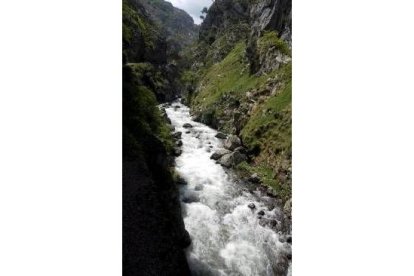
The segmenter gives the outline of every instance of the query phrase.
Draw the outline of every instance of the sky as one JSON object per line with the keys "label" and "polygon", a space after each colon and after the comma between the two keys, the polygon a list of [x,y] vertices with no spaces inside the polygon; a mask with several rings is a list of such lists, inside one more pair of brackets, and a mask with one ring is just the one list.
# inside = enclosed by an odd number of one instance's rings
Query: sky
{"label": "sky", "polygon": [[200,19],[201,11],[204,7],[208,7],[212,4],[213,0],[167,0],[170,2],[176,7],[186,11],[187,13],[193,17],[194,21],[196,24],[200,24],[202,20]]}

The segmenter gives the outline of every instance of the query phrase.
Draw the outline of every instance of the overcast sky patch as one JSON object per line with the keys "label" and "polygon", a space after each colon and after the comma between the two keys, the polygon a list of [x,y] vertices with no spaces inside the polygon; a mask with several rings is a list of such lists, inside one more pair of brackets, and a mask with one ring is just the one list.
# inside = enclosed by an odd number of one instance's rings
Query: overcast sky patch
{"label": "overcast sky patch", "polygon": [[187,13],[193,17],[194,21],[196,24],[200,24],[202,20],[200,19],[201,11],[204,7],[208,7],[212,4],[213,0],[169,0],[174,6],[186,11]]}

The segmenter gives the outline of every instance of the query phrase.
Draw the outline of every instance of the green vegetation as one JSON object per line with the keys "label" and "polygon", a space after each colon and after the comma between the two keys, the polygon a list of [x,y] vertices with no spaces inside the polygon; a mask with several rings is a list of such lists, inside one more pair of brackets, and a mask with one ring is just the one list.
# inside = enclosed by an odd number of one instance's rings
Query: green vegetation
{"label": "green vegetation", "polygon": [[253,174],[259,175],[264,185],[273,189],[276,193],[283,201],[287,201],[291,196],[291,185],[285,185],[279,181],[278,182],[277,175],[274,169],[268,166],[257,164],[250,164],[246,162],[242,162],[237,166],[238,174],[243,177],[247,178]]}
{"label": "green vegetation", "polygon": [[157,101],[154,93],[141,78],[153,69],[151,64],[145,63],[139,63],[131,65],[125,65],[123,71],[123,110],[124,140],[124,155],[133,158],[142,155],[143,150],[141,145],[148,145],[148,140],[155,139],[159,141],[163,144],[167,151],[171,152],[173,148],[173,141],[170,133],[170,129],[161,115],[160,111],[157,106]]}
{"label": "green vegetation", "polygon": [[[157,99],[161,101],[171,99],[165,95],[174,91],[184,90],[186,100],[199,120],[224,132],[238,134],[252,157],[249,163],[244,162],[238,168],[240,173],[245,175],[256,173],[260,176],[264,184],[270,186],[286,200],[290,195],[291,169],[291,103],[292,93],[291,74],[292,66],[290,61],[291,53],[289,45],[279,37],[277,31],[267,31],[257,38],[247,37],[252,29],[246,18],[229,18],[225,29],[215,24],[200,29],[199,42],[195,45],[191,46],[181,42],[191,40],[188,31],[179,28],[187,19],[177,20],[178,16],[170,4],[163,1],[143,1],[145,7],[153,20],[149,20],[130,0],[123,0],[123,41],[126,60],[130,62],[124,66],[124,146],[129,155],[137,155],[148,150],[141,147],[157,140],[168,151],[172,151],[174,146],[169,129],[157,106]],[[207,16],[219,16],[218,8],[213,5]],[[247,6],[249,1],[242,0],[239,5]],[[172,65],[167,71],[166,66],[157,66],[153,64],[165,65]],[[162,49],[163,42],[167,47]]]}
{"label": "green vegetation", "polygon": [[241,96],[248,90],[258,86],[266,80],[266,76],[257,77],[249,74],[248,64],[245,58],[246,43],[240,41],[229,54],[220,62],[213,65],[209,68],[207,70],[199,85],[202,88],[192,102],[195,107],[200,107],[204,109],[209,109],[216,105],[217,103],[224,94],[235,94]]}
{"label": "green vegetation", "polygon": [[[282,64],[271,72],[258,74],[251,74],[249,60],[246,52],[247,48],[246,43],[242,40],[234,44],[228,43],[225,36],[218,36],[209,47],[201,42],[199,47],[207,47],[206,54],[203,60],[204,65],[195,73],[188,73],[188,81],[199,83],[194,93],[189,95],[187,99],[191,104],[193,112],[201,121],[225,132],[238,134],[249,151],[253,156],[252,162],[243,162],[237,168],[238,173],[243,177],[248,177],[254,173],[257,173],[265,185],[270,187],[285,201],[291,197],[291,140],[292,130],[291,126],[292,74],[292,63]],[[263,33],[256,41],[258,56],[265,59],[270,52],[273,57],[277,51],[287,56],[291,56],[291,51],[287,43],[280,39],[275,31]],[[228,54],[214,64],[214,54],[228,52]]]}
{"label": "green vegetation", "polygon": [[269,97],[266,101],[259,105],[242,130],[240,134],[244,144],[254,152],[257,156],[252,164],[245,164],[241,166],[241,170],[246,173],[257,173],[262,179],[264,184],[271,187],[286,201],[291,194],[291,189],[290,180],[288,181],[282,177],[282,181],[278,176],[280,175],[285,176],[290,179],[291,175],[291,138],[292,132],[291,123],[291,99],[292,95],[291,86],[291,62],[277,71],[275,74],[278,80],[279,88],[279,92],[274,95]]}
{"label": "green vegetation", "polygon": [[214,64],[221,61],[234,49],[236,44],[247,39],[246,35],[250,32],[248,23],[237,23],[239,24],[234,24],[227,27],[225,34],[217,36],[216,30],[206,33],[204,38],[203,43],[199,44],[199,48],[197,50],[203,54],[203,60],[205,67],[209,67]]}
{"label": "green vegetation", "polygon": [[[173,7],[171,3],[161,0],[144,0],[140,1],[128,0],[123,0],[123,85],[123,108],[124,154],[137,156],[151,150],[150,146],[142,150],[139,145],[154,145],[154,148],[163,148],[171,152],[174,146],[171,136],[171,129],[166,123],[157,106],[161,102],[172,100],[179,92],[184,84],[190,83],[191,76],[181,76],[183,70],[189,66],[186,56],[181,55],[182,48],[191,42],[196,33],[191,17],[183,11]],[[154,144],[159,142],[160,146]]]}
{"label": "green vegetation", "polygon": [[253,114],[241,132],[241,136],[245,144],[251,148],[257,147],[258,144],[263,149],[271,148],[277,151],[287,149],[290,147],[291,139],[291,96],[291,62],[275,72],[277,77],[278,77],[280,86],[279,91],[276,95],[270,96],[268,100],[259,106]]}
{"label": "green vegetation", "polygon": [[140,32],[144,44],[146,48],[154,49],[155,47],[154,42],[159,32],[150,24],[144,19],[142,17],[138,12],[130,7],[126,0],[124,0],[123,3],[122,15],[123,21],[123,29],[122,27],[123,35],[123,41],[129,45],[133,42],[134,36],[134,32]]}
{"label": "green vegetation", "polygon": [[283,54],[291,56],[291,51],[288,46],[286,42],[279,38],[276,32],[274,31],[267,31],[259,38],[257,42],[258,48],[261,53],[265,52],[272,47],[274,47],[283,53]]}

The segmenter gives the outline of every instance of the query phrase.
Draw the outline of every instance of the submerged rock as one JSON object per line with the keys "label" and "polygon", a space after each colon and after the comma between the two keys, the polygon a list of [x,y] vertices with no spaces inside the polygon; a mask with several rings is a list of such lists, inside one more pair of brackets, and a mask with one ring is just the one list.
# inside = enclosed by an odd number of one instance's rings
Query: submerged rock
{"label": "submerged rock", "polygon": [[176,184],[179,185],[187,185],[187,181],[182,177],[180,176],[179,175],[175,181]]}
{"label": "submerged rock", "polygon": [[200,199],[197,193],[189,190],[190,191],[186,191],[186,192],[182,197],[182,202],[186,203],[190,203],[199,202],[200,200]]}
{"label": "submerged rock", "polygon": [[193,128],[193,125],[189,123],[186,123],[182,126],[185,128]]}
{"label": "submerged rock", "polygon": [[239,137],[235,135],[232,135],[228,137],[225,142],[224,145],[225,148],[230,150],[232,151],[241,146],[242,146],[241,141]]}
{"label": "submerged rock", "polygon": [[215,136],[216,138],[221,139],[226,139],[227,137],[227,135],[221,132],[218,132]]}
{"label": "submerged rock", "polygon": [[232,152],[226,149],[220,149],[213,153],[213,155],[209,158],[215,160],[221,159],[220,158],[224,155],[229,154]]}
{"label": "submerged rock", "polygon": [[250,203],[249,205],[248,203],[248,208],[252,209],[252,210],[256,208],[255,204],[254,203]]}
{"label": "submerged rock", "polygon": [[175,139],[181,139],[182,133],[183,132],[177,132],[175,133],[171,136]]}
{"label": "submerged rock", "polygon": [[260,216],[264,216],[265,214],[264,210],[262,210],[258,212],[259,217]]}
{"label": "submerged rock", "polygon": [[277,227],[278,223],[275,219],[273,219],[264,218],[259,221],[259,225],[261,225],[263,227],[268,227],[272,229],[276,230],[276,225]]}
{"label": "submerged rock", "polygon": [[203,185],[199,184],[195,186],[194,190],[197,191],[202,191],[203,189]]}

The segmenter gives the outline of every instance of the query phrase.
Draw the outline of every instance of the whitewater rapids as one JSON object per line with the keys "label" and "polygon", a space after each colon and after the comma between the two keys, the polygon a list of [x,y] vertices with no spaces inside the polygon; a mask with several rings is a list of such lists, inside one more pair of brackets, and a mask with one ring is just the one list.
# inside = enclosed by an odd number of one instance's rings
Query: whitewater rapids
{"label": "whitewater rapids", "polygon": [[[247,276],[258,275],[291,275],[291,260],[286,256],[291,256],[291,245],[286,242],[286,230],[280,229],[272,229],[267,225],[259,224],[260,220],[257,213],[262,210],[266,213],[261,220],[275,220],[279,225],[283,224],[283,213],[273,199],[258,190],[251,189],[231,175],[231,171],[225,169],[210,158],[214,151],[223,147],[223,140],[214,137],[218,132],[201,123],[193,121],[190,115],[189,108],[178,102],[164,106],[167,114],[176,132],[182,132],[182,154],[176,158],[176,170],[188,184],[180,186],[180,198],[185,226],[191,237],[192,243],[187,252],[188,261],[193,275],[243,275]],[[247,206],[253,202],[256,208],[252,210]],[[186,123],[192,124],[193,128],[183,128]]]}

